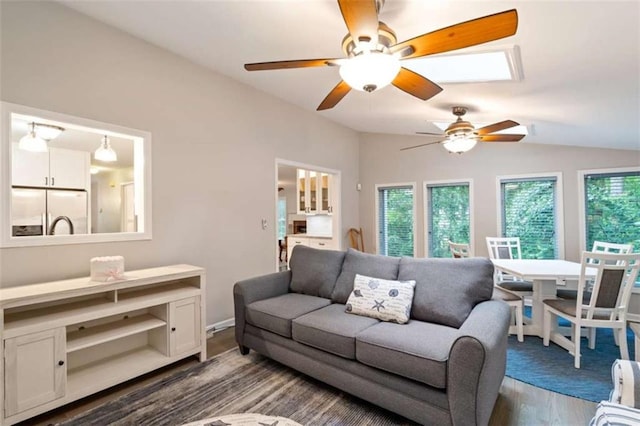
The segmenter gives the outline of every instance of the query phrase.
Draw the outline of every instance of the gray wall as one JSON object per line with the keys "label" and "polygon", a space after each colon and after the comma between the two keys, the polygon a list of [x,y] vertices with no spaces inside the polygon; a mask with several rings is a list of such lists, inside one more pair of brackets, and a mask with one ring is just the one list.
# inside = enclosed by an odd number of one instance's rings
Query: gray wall
{"label": "gray wall", "polygon": [[[355,189],[358,173],[358,134],[324,119],[319,114],[305,111],[215,73],[53,2],[1,2],[1,100],[149,131],[153,139],[153,237],[152,241],[0,249],[0,286],[5,287],[88,275],[90,257],[107,255],[124,255],[127,270],[178,263],[189,263],[205,267],[207,272],[208,324],[232,318],[232,285],[238,280],[275,270],[275,159],[279,158],[340,170],[342,174],[343,231],[358,224],[358,203]],[[261,218],[268,219],[269,227],[265,232],[261,227]]]}
{"label": "gray wall", "polygon": [[468,178],[473,179],[475,209],[474,252],[476,256],[488,256],[484,237],[497,235],[497,221],[496,176],[550,172],[562,172],[564,202],[565,259],[580,261],[578,207],[578,170],[636,166],[640,166],[640,151],[596,149],[521,143],[489,143],[479,144],[472,150],[464,154],[449,154],[440,144],[404,151],[399,148],[417,145],[429,141],[424,137],[371,134],[361,136],[360,151],[360,180],[362,187],[360,194],[360,218],[365,237],[365,246],[369,252],[375,251],[375,184],[417,182],[417,222],[418,234],[417,243],[419,256],[424,256],[424,206],[422,182]]}

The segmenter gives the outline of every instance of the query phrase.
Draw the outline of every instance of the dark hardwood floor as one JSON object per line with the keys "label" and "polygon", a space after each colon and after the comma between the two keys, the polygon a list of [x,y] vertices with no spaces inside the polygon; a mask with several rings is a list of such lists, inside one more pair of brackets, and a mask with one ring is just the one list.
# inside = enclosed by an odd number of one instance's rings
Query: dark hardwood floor
{"label": "dark hardwood floor", "polygon": [[[579,399],[566,396],[545,390],[505,377],[501,387],[501,391],[490,421],[490,426],[533,425],[550,425],[569,426],[587,425],[595,412],[596,404]],[[158,379],[194,365],[198,362],[196,358],[192,357],[94,395],[52,411],[25,422],[20,425],[49,425],[73,417],[79,413],[109,401]],[[207,354],[209,358],[236,346],[233,327],[216,333],[207,340]]]}

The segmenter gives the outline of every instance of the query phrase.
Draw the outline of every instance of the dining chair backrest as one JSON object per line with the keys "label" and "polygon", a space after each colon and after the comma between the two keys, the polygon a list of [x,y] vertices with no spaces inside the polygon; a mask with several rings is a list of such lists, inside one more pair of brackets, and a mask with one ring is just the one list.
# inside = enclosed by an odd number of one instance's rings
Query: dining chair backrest
{"label": "dining chair backrest", "polygon": [[615,253],[620,254],[630,254],[633,250],[633,244],[621,244],[604,242],[598,241],[594,241],[593,247],[591,251],[594,252]]}
{"label": "dining chair backrest", "polygon": [[363,234],[362,228],[349,228],[348,232],[350,243],[350,247],[356,250],[363,252],[365,251],[364,247],[364,243]]}
{"label": "dining chair backrest", "polygon": [[[581,312],[584,319],[600,319],[604,313],[613,321],[625,320],[628,305],[633,288],[640,269],[640,253],[624,254],[600,252],[582,252],[580,277],[578,283],[578,297],[576,301],[576,313]],[[589,289],[592,295],[583,301],[583,297]]]}
{"label": "dining chair backrest", "polygon": [[448,241],[449,247],[453,258],[466,258],[470,257],[470,245],[466,243],[455,243],[451,241]]}
{"label": "dining chair backrest", "polygon": [[486,241],[490,259],[521,259],[521,249],[519,237],[486,237]]}
{"label": "dining chair backrest", "polygon": [[[521,259],[521,250],[519,237],[486,237],[487,247],[490,259]],[[509,280],[520,281],[520,280],[504,273],[500,270],[497,269],[495,279],[499,281]]]}

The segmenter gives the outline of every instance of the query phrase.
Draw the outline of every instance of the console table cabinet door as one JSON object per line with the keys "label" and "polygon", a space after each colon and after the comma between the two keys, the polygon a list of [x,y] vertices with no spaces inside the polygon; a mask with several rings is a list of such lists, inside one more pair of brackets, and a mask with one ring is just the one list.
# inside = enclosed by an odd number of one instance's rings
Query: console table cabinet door
{"label": "console table cabinet door", "polygon": [[25,335],[5,340],[5,408],[7,417],[55,400],[64,396],[65,392],[66,376],[65,327]]}
{"label": "console table cabinet door", "polygon": [[194,297],[173,302],[172,301],[169,306],[170,336],[170,356],[176,356],[180,354],[194,349],[200,347],[200,338],[201,334],[200,325],[200,297]]}

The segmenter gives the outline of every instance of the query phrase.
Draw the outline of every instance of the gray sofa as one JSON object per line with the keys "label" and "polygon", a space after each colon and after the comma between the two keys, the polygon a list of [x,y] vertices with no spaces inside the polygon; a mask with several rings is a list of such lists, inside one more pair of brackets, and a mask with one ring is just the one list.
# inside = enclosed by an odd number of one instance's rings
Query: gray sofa
{"label": "gray sofa", "polygon": [[[245,354],[251,349],[330,385],[422,424],[447,425],[484,425],[488,423],[505,373],[507,339],[510,311],[504,302],[491,300],[493,285],[493,267],[489,260],[480,258],[460,259],[425,259],[385,257],[351,250],[344,252],[296,246],[290,260],[290,270],[241,281],[234,286],[235,336],[241,352]],[[410,321],[404,325],[346,313],[345,304],[352,290],[356,273],[378,278],[416,281]]]}

